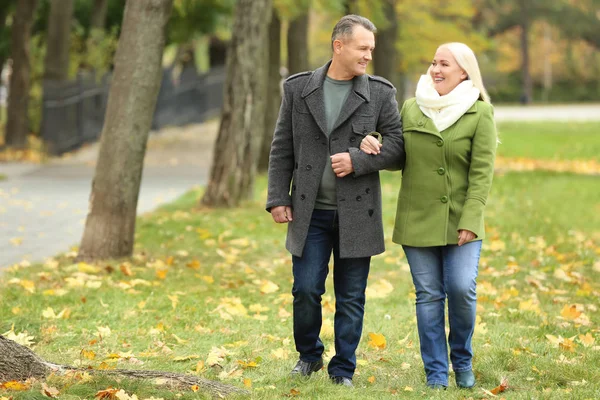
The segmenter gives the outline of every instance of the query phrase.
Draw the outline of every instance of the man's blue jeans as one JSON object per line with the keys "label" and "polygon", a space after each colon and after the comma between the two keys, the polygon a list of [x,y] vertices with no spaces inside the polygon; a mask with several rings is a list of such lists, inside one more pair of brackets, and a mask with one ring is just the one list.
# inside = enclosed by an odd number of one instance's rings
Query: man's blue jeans
{"label": "man's blue jeans", "polygon": [[325,292],[325,283],[329,270],[328,266],[332,251],[334,256],[334,268],[333,275],[336,306],[334,325],[336,354],[329,363],[328,368],[329,375],[352,378],[356,367],[356,359],[355,352],[360,340],[362,332],[366,288],[370,265],[370,257],[343,259],[339,257],[339,228],[337,211],[329,210],[314,210],[302,257],[292,256],[294,282],[293,287],[294,335],[296,347],[301,360],[309,362],[317,361],[322,357],[324,346],[319,336],[322,323],[321,297]]}
{"label": "man's blue jeans", "polygon": [[[433,247],[417,247],[403,246],[410,268],[416,291],[416,311],[421,353],[428,384],[448,386],[448,342],[453,370],[459,372],[471,370],[473,353],[471,343],[476,317],[476,279],[478,272],[478,265],[481,248],[481,241],[473,241],[460,246],[452,245]],[[450,330],[447,343],[445,335],[445,309],[446,297],[448,301],[448,317]]]}

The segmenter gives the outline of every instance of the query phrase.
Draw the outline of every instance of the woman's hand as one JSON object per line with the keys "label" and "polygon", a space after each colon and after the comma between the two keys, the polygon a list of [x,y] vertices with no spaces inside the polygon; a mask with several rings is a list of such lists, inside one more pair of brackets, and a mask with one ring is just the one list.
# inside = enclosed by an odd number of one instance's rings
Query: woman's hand
{"label": "woman's hand", "polygon": [[366,135],[362,141],[361,140],[360,150],[367,154],[371,154],[375,155],[380,153],[381,151],[382,144],[379,143],[378,139],[373,136],[369,135]]}
{"label": "woman's hand", "polygon": [[461,246],[466,243],[476,238],[476,234],[472,232],[467,230],[459,230],[458,242],[458,246]]}

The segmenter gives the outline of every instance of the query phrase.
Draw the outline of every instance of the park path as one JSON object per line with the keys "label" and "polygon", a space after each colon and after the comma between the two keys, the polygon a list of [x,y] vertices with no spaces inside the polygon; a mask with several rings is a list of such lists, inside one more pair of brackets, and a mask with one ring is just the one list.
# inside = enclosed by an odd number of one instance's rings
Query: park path
{"label": "park path", "polygon": [[[8,178],[0,182],[0,269],[21,262],[36,262],[66,251],[80,243],[87,214],[89,197],[99,145],[94,143],[67,157],[53,159],[42,165],[14,163],[0,163],[0,173]],[[150,211],[162,204],[172,201],[196,185],[206,184],[212,156],[212,148],[216,136],[218,124],[213,121],[180,128],[167,128],[151,135],[149,139],[138,204],[138,214]]]}
{"label": "park path", "polygon": [[[99,144],[92,144],[67,158],[55,159],[42,165],[0,163],[0,174],[6,175],[9,179],[0,182],[0,268],[25,261],[36,262],[68,250],[80,242],[87,213],[88,200],[97,152]],[[203,185],[207,181],[218,124],[215,120],[204,124],[191,125],[183,128],[168,128],[151,135],[148,144],[138,206],[138,214],[150,211],[159,205],[174,200],[195,185]],[[528,120],[561,121],[600,121],[600,104],[586,105],[536,106],[496,106],[495,116],[498,121],[524,121]]]}

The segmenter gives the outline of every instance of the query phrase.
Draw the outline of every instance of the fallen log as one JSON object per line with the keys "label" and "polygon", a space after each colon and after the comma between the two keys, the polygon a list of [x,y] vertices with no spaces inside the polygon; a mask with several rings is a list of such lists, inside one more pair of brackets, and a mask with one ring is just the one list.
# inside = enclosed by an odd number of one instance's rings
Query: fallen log
{"label": "fallen log", "polygon": [[191,375],[167,372],[163,371],[118,369],[112,370],[98,370],[78,368],[51,363],[41,358],[30,349],[0,335],[0,383],[11,381],[24,381],[31,378],[42,379],[53,373],[59,375],[71,371],[80,371],[92,374],[118,376],[133,379],[141,379],[152,380],[161,379],[165,385],[176,388],[189,390],[192,386],[197,385],[200,390],[213,396],[221,398],[228,395],[250,395],[248,391],[232,385],[225,384]]}

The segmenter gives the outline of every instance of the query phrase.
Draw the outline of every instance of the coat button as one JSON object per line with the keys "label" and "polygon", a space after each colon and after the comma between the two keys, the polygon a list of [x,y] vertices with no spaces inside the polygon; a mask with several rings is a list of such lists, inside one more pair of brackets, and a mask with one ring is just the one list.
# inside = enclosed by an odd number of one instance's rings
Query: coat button
{"label": "coat button", "polygon": [[441,197],[440,200],[443,203],[447,203],[448,201],[448,196],[445,195]]}
{"label": "coat button", "polygon": [[364,134],[366,135],[368,132],[369,131],[365,128],[363,131]]}
{"label": "coat button", "polygon": [[439,139],[436,143],[438,147],[442,147],[444,145],[444,141],[441,139]]}
{"label": "coat button", "polygon": [[362,199],[362,198],[360,195],[356,197],[356,201],[361,201]]}
{"label": "coat button", "polygon": [[370,188],[366,188],[365,193],[369,194],[370,192]]}
{"label": "coat button", "polygon": [[350,140],[350,142],[355,142],[356,138],[355,137],[351,137]]}
{"label": "coat button", "polygon": [[438,167],[437,173],[440,175],[444,175],[445,171],[446,170],[442,167],[440,167],[439,169]]}
{"label": "coat button", "polygon": [[303,193],[300,197],[301,200],[305,200],[306,198],[306,197]]}
{"label": "coat button", "polygon": [[315,138],[315,140],[319,140],[320,139],[320,135],[316,135]]}
{"label": "coat button", "polygon": [[313,168],[312,167],[309,163],[306,167],[306,170],[309,171]]}
{"label": "coat button", "polygon": [[423,121],[419,121],[418,124],[419,126],[423,126],[424,124],[424,122]]}

